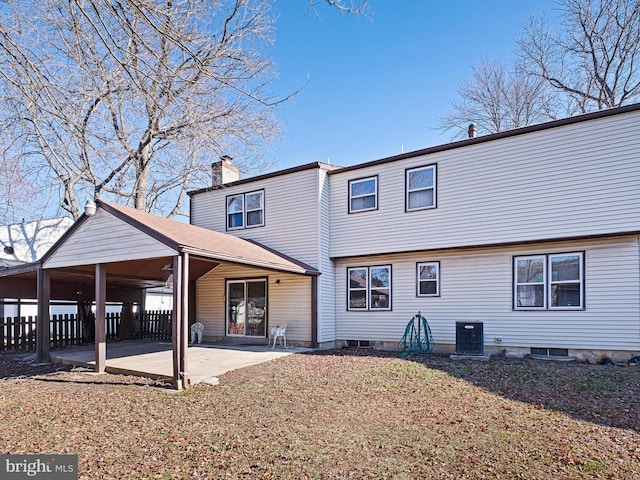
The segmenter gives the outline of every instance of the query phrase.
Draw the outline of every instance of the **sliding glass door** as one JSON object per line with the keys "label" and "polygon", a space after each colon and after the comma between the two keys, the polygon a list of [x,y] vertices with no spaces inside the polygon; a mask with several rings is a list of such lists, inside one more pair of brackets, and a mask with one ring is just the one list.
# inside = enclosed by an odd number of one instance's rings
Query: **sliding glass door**
{"label": "sliding glass door", "polygon": [[266,316],[267,300],[266,279],[259,280],[231,280],[227,281],[226,309],[227,315],[227,335],[232,336],[241,336],[262,337],[266,337]]}

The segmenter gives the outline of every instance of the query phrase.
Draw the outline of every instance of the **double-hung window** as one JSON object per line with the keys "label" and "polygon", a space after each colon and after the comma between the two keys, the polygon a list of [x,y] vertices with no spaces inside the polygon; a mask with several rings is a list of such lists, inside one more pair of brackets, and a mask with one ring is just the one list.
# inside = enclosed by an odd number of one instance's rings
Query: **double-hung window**
{"label": "double-hung window", "polygon": [[383,265],[385,266],[353,267],[347,269],[348,281],[348,310],[361,310],[365,311],[386,310],[391,310],[391,265]]}
{"label": "double-hung window", "polygon": [[378,177],[376,176],[349,181],[349,213],[361,212],[363,211],[374,210],[378,208]]}
{"label": "double-hung window", "polygon": [[245,194],[246,225],[247,228],[259,226],[264,226],[264,191],[259,191]]}
{"label": "double-hung window", "polygon": [[432,296],[439,296],[440,292],[439,285],[440,266],[439,262],[423,262],[417,264],[417,296],[421,297]]}
{"label": "double-hung window", "polygon": [[430,165],[406,170],[406,177],[405,181],[406,187],[406,210],[411,211],[432,208],[436,207],[436,165]]}
{"label": "double-hung window", "polygon": [[584,309],[584,252],[574,252],[543,255],[521,256],[514,258],[514,309],[552,309],[556,310],[569,309]]}
{"label": "double-hung window", "polygon": [[226,197],[227,230],[232,230],[246,228],[258,227],[264,225],[264,191],[260,190]]}

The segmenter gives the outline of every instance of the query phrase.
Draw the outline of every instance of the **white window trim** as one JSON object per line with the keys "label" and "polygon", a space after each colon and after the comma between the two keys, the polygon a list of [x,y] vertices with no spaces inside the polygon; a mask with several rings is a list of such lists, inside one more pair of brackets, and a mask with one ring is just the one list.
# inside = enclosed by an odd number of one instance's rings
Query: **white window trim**
{"label": "white window trim", "polygon": [[[374,265],[368,267],[368,277],[369,275],[368,284],[368,305],[370,311],[392,311],[392,272],[391,265]],[[388,289],[389,293],[388,294],[388,307],[373,307],[371,300],[372,295],[371,294],[372,289],[371,272],[372,268],[384,268],[388,269],[389,282]]]}
{"label": "white window trim", "polygon": [[[225,200],[226,222],[227,230],[237,230],[245,228],[244,203],[245,199],[243,194],[236,194],[227,196]],[[229,209],[230,204],[230,200],[237,198],[240,197],[242,201],[241,209],[236,211],[230,212]],[[240,214],[238,213],[242,214],[242,226],[230,226],[230,215],[235,215]]]}
{"label": "white window trim", "polygon": [[[405,172],[405,208],[407,212],[436,208],[437,204],[437,172],[436,167],[438,166],[434,164],[408,169]],[[433,172],[432,179],[433,177],[433,185],[429,187],[423,187],[412,189],[409,188],[409,174],[417,171],[431,169]],[[433,190],[433,200],[432,205],[409,208],[409,199],[410,193],[418,192],[428,190]]]}
{"label": "white window trim", "polygon": [[[361,178],[348,181],[349,197],[349,213],[356,213],[374,210],[378,209],[378,176],[370,176],[372,177]],[[364,182],[370,181],[373,180],[375,185],[374,192],[365,194],[357,195],[352,195],[352,185]],[[370,197],[370,196],[374,196],[374,206],[366,208],[352,209],[352,200],[354,199]]]}
{"label": "white window trim", "polygon": [[[572,311],[585,309],[585,271],[584,252],[580,251],[575,251],[571,252],[562,252],[547,254],[513,256],[513,262],[512,301],[514,310],[533,310]],[[551,280],[552,262],[553,257],[579,256],[579,279],[568,281],[555,281]],[[552,285],[563,284],[574,284],[579,283],[580,291],[580,304],[569,306],[551,306],[551,295]],[[518,260],[529,260],[532,259],[543,259],[543,278],[542,282],[528,283],[517,283],[517,266]],[[521,285],[539,285],[543,284],[543,306],[538,307],[534,306],[518,306],[517,287]]]}
{"label": "white window trim", "polygon": [[[543,310],[547,309],[547,274],[546,255],[531,255],[515,256],[513,262],[513,304],[515,310]],[[542,282],[531,282],[519,283],[517,282],[518,274],[518,260],[542,260],[543,266],[543,277]],[[543,289],[543,306],[518,306],[518,286],[525,286],[527,285],[542,285]]]}
{"label": "white window trim", "polygon": [[[559,253],[549,254],[547,257],[548,282],[547,301],[550,309],[555,310],[580,310],[584,309],[585,300],[584,297],[585,293],[584,282],[584,252],[569,252],[567,253]],[[579,276],[578,280],[562,281],[554,281],[551,274],[552,270],[552,259],[555,257],[561,257],[563,256],[578,256],[579,260]],[[580,291],[579,297],[580,299],[579,305],[563,306],[551,306],[551,293],[553,285],[566,284],[575,284],[578,283]]]}
{"label": "white window trim", "polygon": [[[347,311],[392,311],[392,264],[386,264],[384,265],[376,265],[352,267],[347,267]],[[389,275],[389,284],[388,288],[389,292],[389,296],[388,307],[372,307],[371,296],[372,285],[371,278],[371,268],[384,268],[388,269]],[[353,270],[366,270],[366,275],[367,283],[366,288],[351,288],[350,283],[350,272]],[[366,308],[352,308],[350,304],[351,297],[350,294],[353,291],[362,291],[366,290]]]}
{"label": "white window trim", "polygon": [[[252,228],[264,226],[265,219],[264,198],[264,190],[256,190],[258,191],[249,192],[244,194],[245,218],[245,228]],[[260,208],[254,209],[249,209],[247,205],[246,198],[249,195],[255,195],[259,193],[260,195]],[[254,224],[250,225],[248,223],[248,217],[250,212],[256,212],[258,211],[262,211],[262,222],[258,224]]]}
{"label": "white window trim", "polygon": [[[416,293],[417,297],[440,297],[440,261],[431,261],[429,262],[421,262],[417,263],[416,272]],[[422,266],[433,266],[434,264],[436,267],[436,278],[433,280],[424,280],[420,279],[420,270]],[[436,282],[436,293],[432,294],[420,294],[420,286],[421,282]]]}
{"label": "white window trim", "polygon": [[[265,196],[264,189],[263,189],[237,194],[229,195],[225,197],[225,218],[227,231],[231,231],[254,228],[265,226]],[[249,210],[247,207],[246,198],[249,195],[254,195],[260,193],[261,201],[260,200],[261,206],[259,209],[253,209]],[[262,210],[262,223],[256,224],[248,225],[248,213]],[[242,210],[231,212],[229,212],[229,200],[238,197],[242,197]],[[242,213],[242,225],[234,227],[230,226],[229,218],[230,214],[236,214],[238,213]]]}
{"label": "white window trim", "polygon": [[[347,270],[347,310],[352,311],[368,311],[369,307],[369,286],[370,280],[368,267],[348,267]],[[367,284],[365,287],[351,287],[351,270],[366,270],[366,274],[365,277]],[[361,308],[355,307],[351,307],[351,291],[365,291],[365,307]]]}

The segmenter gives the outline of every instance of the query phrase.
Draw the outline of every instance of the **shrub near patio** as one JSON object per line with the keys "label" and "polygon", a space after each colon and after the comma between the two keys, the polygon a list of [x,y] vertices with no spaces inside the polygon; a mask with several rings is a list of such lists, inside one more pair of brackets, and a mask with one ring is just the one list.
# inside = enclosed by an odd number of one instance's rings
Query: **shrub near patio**
{"label": "shrub near patio", "polygon": [[1,388],[0,407],[2,411],[4,453],[78,453],[81,478],[445,478],[640,478],[640,368],[557,363],[496,358],[487,363],[460,363],[434,356],[405,359],[393,354],[352,349],[311,354],[299,354],[224,374],[217,386],[199,386],[178,394],[151,380],[106,374],[97,376],[59,366],[34,367],[0,355]]}

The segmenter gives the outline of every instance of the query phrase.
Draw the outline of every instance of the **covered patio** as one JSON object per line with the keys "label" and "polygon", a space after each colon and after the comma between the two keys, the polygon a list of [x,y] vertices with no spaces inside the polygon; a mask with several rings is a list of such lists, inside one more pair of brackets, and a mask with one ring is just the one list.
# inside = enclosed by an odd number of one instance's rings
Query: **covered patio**
{"label": "covered patio", "polygon": [[[195,316],[195,303],[193,299],[196,280],[221,265],[233,265],[311,277],[309,296],[315,298],[318,272],[315,268],[248,240],[171,220],[103,201],[97,201],[96,208],[86,210],[84,214],[43,257],[39,263],[0,272],[0,288],[16,298],[35,298],[31,294],[36,293],[38,301],[38,317],[36,331],[37,362],[48,362],[50,357],[49,322],[50,300],[62,299],[83,301],[95,309],[95,340],[92,364],[96,372],[107,372],[107,347],[105,335],[106,303],[112,301],[123,302],[123,318],[127,317],[125,310],[132,314],[134,303],[144,309],[143,289],[160,286],[169,287],[173,297],[171,348],[171,357],[162,357],[169,368],[163,366],[159,373],[170,378],[176,389],[188,388],[191,383],[192,366],[189,362],[189,355],[197,351],[188,347],[191,325]],[[311,313],[311,346],[316,344],[316,313],[313,305]],[[109,349],[116,349],[115,344],[109,344]]]}
{"label": "covered patio", "polygon": [[[311,351],[309,348],[290,346],[286,349],[279,345],[274,349],[259,345],[236,345],[200,344],[188,346],[188,352],[190,371],[189,378],[192,385],[200,383],[217,383],[217,377],[229,371],[261,363],[292,354]],[[172,381],[172,344],[167,342],[137,341],[133,340],[109,344],[106,356],[105,372],[109,373],[141,376],[161,380]],[[69,349],[52,351],[50,357],[53,363],[95,368],[95,355],[92,347],[76,347]]]}

